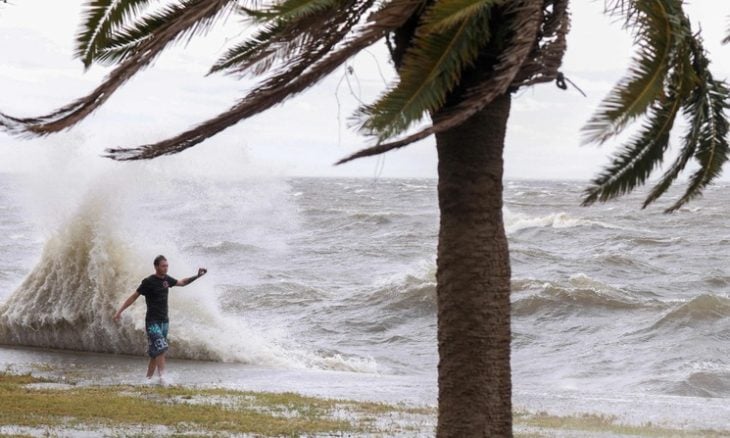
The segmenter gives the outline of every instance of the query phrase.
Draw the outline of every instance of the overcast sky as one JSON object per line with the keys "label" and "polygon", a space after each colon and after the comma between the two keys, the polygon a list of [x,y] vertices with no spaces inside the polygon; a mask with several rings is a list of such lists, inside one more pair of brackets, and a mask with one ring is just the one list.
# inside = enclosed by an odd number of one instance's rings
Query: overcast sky
{"label": "overcast sky", "polygon": [[[360,99],[368,103],[380,94],[394,75],[383,44],[379,44],[350,62],[355,74],[346,77],[344,67],[317,86],[262,115],[243,122],[191,150],[151,165],[181,167],[190,170],[250,175],[436,177],[436,156],[433,138],[383,156],[334,167],[332,162],[370,143],[349,129],[348,120]],[[167,138],[195,123],[228,109],[253,83],[223,76],[203,77],[209,67],[228,45],[240,38],[243,26],[235,16],[206,38],[168,51],[118,92],[89,119],[68,132],[44,139],[19,140],[0,133],[0,171],[31,170],[39,160],[51,160],[60,166],[71,157],[95,168],[124,165],[97,156],[107,147],[135,145]],[[630,35],[613,19],[602,15],[604,0],[573,0],[573,24],[562,71],[589,95],[586,99],[572,89],[564,92],[551,83],[519,91],[514,100],[508,130],[505,160],[506,178],[588,179],[602,169],[615,145],[580,147],[580,128],[628,66],[632,50]],[[13,115],[41,115],[86,93],[101,81],[108,69],[96,67],[85,73],[80,61],[73,59],[74,38],[79,26],[82,1],[13,0],[7,4],[0,3],[0,110]],[[716,77],[730,79],[730,45],[720,45],[730,17],[730,0],[695,0],[687,5],[696,30],[701,27]]]}

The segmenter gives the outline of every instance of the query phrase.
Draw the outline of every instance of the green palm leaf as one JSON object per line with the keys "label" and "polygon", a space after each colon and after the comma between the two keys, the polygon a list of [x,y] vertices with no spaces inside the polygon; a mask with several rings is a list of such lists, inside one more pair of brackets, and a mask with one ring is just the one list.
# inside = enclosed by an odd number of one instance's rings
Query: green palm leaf
{"label": "green palm leaf", "polygon": [[692,176],[685,194],[671,207],[667,211],[675,211],[692,199],[701,195],[702,190],[721,174],[722,166],[727,162],[730,149],[727,139],[728,135],[728,121],[724,113],[730,106],[730,91],[725,83],[714,80],[708,71],[706,86],[706,99],[703,103],[705,119],[702,121],[696,149],[694,156],[701,167]]}
{"label": "green palm leaf", "polygon": [[596,179],[585,194],[584,205],[599,201],[605,201],[631,191],[637,186],[644,183],[653,169],[660,164],[668,146],[669,132],[680,103],[685,116],[689,121],[689,127],[683,139],[683,146],[675,160],[652,190],[643,204],[644,208],[662,196],[694,157],[701,167],[692,176],[685,194],[665,212],[672,212],[699,195],[704,188],[720,175],[721,169],[730,152],[727,139],[728,127],[725,111],[730,105],[730,92],[724,83],[714,80],[708,68],[709,62],[705,55],[699,35],[694,35],[691,31],[689,20],[684,16],[677,23],[685,30],[678,35],[671,62],[672,68],[666,91],[652,105],[648,123],[640,134],[614,158],[614,162]]}
{"label": "green palm leaf", "polygon": [[154,37],[155,32],[159,30],[175,17],[165,14],[155,14],[153,16],[141,19],[136,22],[119,29],[107,38],[103,46],[100,47],[92,60],[107,64],[118,64],[137,52],[147,40]]}
{"label": "green palm leaf", "polygon": [[681,20],[677,13],[675,0],[636,0],[634,8],[639,28],[635,38],[635,43],[639,48],[628,74],[602,103],[598,111],[583,128],[585,143],[595,142],[602,143],[622,130],[628,123],[644,113],[662,92],[663,84],[671,66],[672,51],[677,38],[683,38],[683,29],[677,25]]}
{"label": "green palm leaf", "polygon": [[443,31],[461,24],[486,8],[503,4],[505,0],[452,0],[434,3],[429,12],[424,18],[424,24],[429,32],[434,32]]}
{"label": "green palm leaf", "polygon": [[664,153],[668,149],[670,132],[681,105],[681,101],[678,95],[672,95],[652,107],[649,118],[638,135],[629,142],[613,159],[613,163],[606,168],[599,176],[592,181],[592,186],[585,193],[583,205],[589,205],[597,201],[606,201],[627,193],[644,183],[654,169],[661,164]]}
{"label": "green palm leaf", "polygon": [[[661,164],[664,154],[668,147],[671,129],[685,99],[698,84],[698,79],[689,56],[691,50],[685,44],[672,56],[674,67],[666,89],[652,106],[642,129],[614,158],[612,163],[596,178],[592,181],[592,186],[586,190],[583,205],[589,205],[597,201],[606,201],[627,193],[645,182],[653,170]],[[657,196],[664,192],[660,191],[666,183],[662,181],[660,189],[655,190]],[[652,201],[653,193],[645,205]]]}
{"label": "green palm leaf", "polygon": [[191,37],[208,29],[220,17],[232,9],[237,0],[187,0],[177,5],[169,6],[162,11],[157,13],[165,17],[165,24],[156,31],[153,38],[148,39],[145,43],[107,76],[102,84],[87,95],[44,116],[31,118],[13,118],[0,113],[0,125],[6,129],[31,135],[45,135],[69,128],[82,120],[106,101],[115,91],[135,74],[154,60],[168,45],[185,37]]}
{"label": "green palm leaf", "polygon": [[489,28],[490,8],[491,2],[482,2],[482,8],[470,8],[471,14],[464,13],[462,20],[459,24],[438,32],[430,31],[428,23],[432,23],[433,11],[439,11],[438,3],[428,10],[422,24],[417,29],[413,46],[406,52],[397,85],[373,104],[361,108],[355,116],[361,121],[361,130],[382,140],[404,131],[412,124],[422,119],[426,112],[438,110],[444,104],[447,94],[453,89],[460,79],[462,70],[473,63],[479,54],[479,50],[489,42],[490,35]]}
{"label": "green palm leaf", "polygon": [[[107,156],[116,160],[132,160],[149,159],[164,155],[179,153],[213,136],[232,125],[261,112],[306,89],[334,71],[348,59],[383,38],[385,34],[403,25],[422,4],[417,1],[393,1],[386,4],[368,18],[367,24],[339,47],[301,73],[283,71],[266,81],[229,110],[207,121],[196,127],[174,137],[155,143],[132,148],[115,148],[107,149]],[[367,8],[368,4],[362,3],[363,8]]]}
{"label": "green palm leaf", "polygon": [[697,87],[693,91],[688,103],[683,108],[683,114],[690,122],[687,132],[683,140],[683,146],[674,162],[664,174],[660,180],[654,187],[647,198],[644,202],[642,208],[645,208],[664,194],[684,169],[695,153],[700,137],[701,126],[706,119],[704,95],[701,91],[702,87]]}
{"label": "green palm leaf", "polygon": [[76,56],[82,59],[86,68],[90,67],[100,47],[105,46],[115,27],[121,26],[133,16],[141,12],[144,7],[148,4],[150,0],[91,0],[86,3],[82,25],[82,29],[77,36]]}
{"label": "green palm leaf", "polygon": [[94,61],[104,65],[115,65],[121,63],[138,52],[140,48],[145,42],[146,38],[135,40],[130,39],[126,42],[115,41],[114,43],[110,42],[108,46],[98,51],[95,55]]}
{"label": "green palm leaf", "polygon": [[[262,10],[246,9],[246,14],[263,22],[263,28],[250,38],[229,49],[212,67],[208,74],[225,70],[230,73],[259,75],[268,72],[274,63],[278,61],[285,62],[296,57],[307,57],[309,52],[317,51],[320,45],[331,38],[331,34],[322,34],[323,29],[334,29],[351,20],[353,14],[368,8],[373,4],[374,0],[326,0],[290,1]],[[347,27],[351,28],[357,23],[351,22]]]}
{"label": "green palm leaf", "polygon": [[285,21],[294,20],[325,10],[340,6],[340,0],[285,0],[263,10],[255,10],[247,9],[246,11],[257,18],[267,20],[278,20]]}
{"label": "green palm leaf", "polygon": [[[173,5],[169,5],[146,16],[139,17],[134,21],[115,30],[99,47],[94,60],[108,64],[116,64],[121,62],[138,52],[145,42],[154,37],[156,33],[162,32],[174,22],[182,19],[189,9],[202,1],[189,0]],[[218,13],[212,14],[195,21],[185,30],[176,35],[170,42],[176,41],[207,32],[220,16],[230,12],[232,4],[224,7]]]}
{"label": "green palm leaf", "polygon": [[[143,47],[145,42],[154,37],[156,33],[160,33],[172,27],[176,22],[187,21],[189,24],[166,42],[170,43],[206,33],[219,18],[231,11],[235,3],[233,1],[222,4],[220,0],[186,0],[175,4],[168,5],[145,16],[127,19],[125,25],[116,27],[105,39],[97,45],[93,60],[109,64],[115,64],[120,63],[139,51]],[[211,9],[207,8],[206,13],[196,17],[189,17],[191,11],[202,6],[204,10],[207,3],[214,5],[220,9],[211,13]]]}
{"label": "green palm leaf", "polygon": [[432,125],[398,140],[378,144],[360,150],[338,161],[337,165],[361,158],[380,154],[406,146],[434,134],[455,128],[492,102],[498,96],[507,92],[509,88],[519,81],[518,76],[535,45],[535,37],[544,18],[541,4],[530,0],[515,0],[505,4],[502,17],[511,23],[510,28],[514,30],[507,40],[506,47],[502,50],[489,78],[464,91],[461,101],[446,109],[439,110],[437,118]]}
{"label": "green palm leaf", "polygon": [[227,50],[225,54],[212,66],[209,73],[212,73],[231,69],[244,70],[253,62],[260,60],[273,52],[270,48],[274,41],[286,28],[285,22],[278,21],[267,25],[261,30],[249,39]]}
{"label": "green palm leaf", "polygon": [[336,164],[342,164],[356,159],[380,154],[403,147],[432,135],[458,126],[489,104],[497,97],[507,92],[511,86],[515,85],[515,81],[520,81],[519,74],[535,45],[535,36],[539,29],[544,17],[541,4],[528,0],[521,1],[515,0],[505,5],[502,18],[511,21],[511,28],[516,30],[507,39],[506,47],[502,51],[489,79],[481,82],[465,91],[462,100],[455,105],[439,111],[438,118],[432,125],[418,131],[403,138],[385,143],[380,143],[360,150],[340,160]]}

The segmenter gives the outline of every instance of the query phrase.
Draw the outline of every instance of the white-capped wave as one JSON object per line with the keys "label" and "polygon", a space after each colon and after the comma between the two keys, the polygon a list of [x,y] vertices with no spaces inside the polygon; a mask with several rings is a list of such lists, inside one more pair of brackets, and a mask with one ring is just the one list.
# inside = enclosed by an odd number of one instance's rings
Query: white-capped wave
{"label": "white-capped wave", "polygon": [[512,305],[512,311],[517,316],[530,316],[538,313],[542,313],[557,317],[564,317],[569,315],[598,312],[602,314],[608,311],[626,311],[657,308],[663,307],[663,303],[653,300],[649,300],[590,277],[582,273],[578,273],[569,277],[567,284],[556,282],[542,282],[538,280],[513,280],[513,292],[527,292],[527,296],[517,295]]}
{"label": "white-capped wave", "polygon": [[564,212],[553,213],[543,216],[533,217],[523,213],[512,212],[505,207],[503,211],[506,232],[510,234],[524,229],[533,228],[571,228],[583,226],[596,226],[604,228],[619,229],[620,227],[610,224],[578,217],[573,217]]}

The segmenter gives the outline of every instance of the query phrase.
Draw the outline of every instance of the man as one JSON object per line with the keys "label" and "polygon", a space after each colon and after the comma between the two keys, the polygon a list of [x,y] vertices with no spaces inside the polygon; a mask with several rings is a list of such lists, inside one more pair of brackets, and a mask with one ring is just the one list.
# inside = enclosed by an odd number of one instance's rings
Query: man
{"label": "man", "polygon": [[144,295],[147,307],[145,326],[148,339],[148,353],[150,357],[146,378],[151,379],[157,369],[161,383],[164,383],[165,354],[168,349],[167,335],[169,322],[168,315],[168,296],[169,288],[176,286],[181,287],[186,286],[207,273],[206,268],[199,268],[198,275],[178,280],[167,275],[169,265],[166,258],[162,255],[158,255],[154,260],[155,274],[143,279],[137,290],[128,297],[114,316],[114,321],[118,322],[123,311],[134,303],[140,295]]}

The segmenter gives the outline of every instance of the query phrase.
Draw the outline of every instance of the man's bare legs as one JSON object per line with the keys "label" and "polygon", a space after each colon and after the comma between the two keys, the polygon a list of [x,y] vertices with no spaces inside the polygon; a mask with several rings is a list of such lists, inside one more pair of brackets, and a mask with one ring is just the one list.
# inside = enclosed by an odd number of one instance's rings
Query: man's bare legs
{"label": "man's bare legs", "polygon": [[161,379],[163,377],[166,364],[165,353],[163,353],[155,357],[150,359],[148,366],[147,374],[147,378],[150,379],[152,378],[156,369],[157,369],[159,375]]}
{"label": "man's bare legs", "polygon": [[157,362],[156,358],[150,358],[149,365],[148,363],[148,368],[146,378],[151,379],[154,374],[155,370],[157,366]]}
{"label": "man's bare legs", "polygon": [[158,373],[161,379],[165,376],[164,375],[166,363],[165,353],[164,352],[158,356],[156,362]]}

